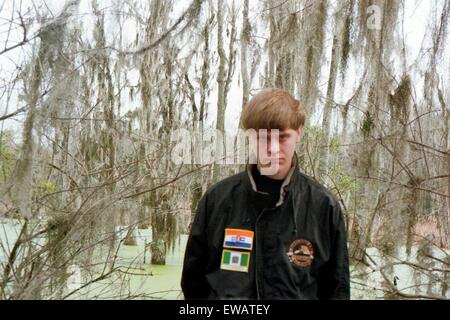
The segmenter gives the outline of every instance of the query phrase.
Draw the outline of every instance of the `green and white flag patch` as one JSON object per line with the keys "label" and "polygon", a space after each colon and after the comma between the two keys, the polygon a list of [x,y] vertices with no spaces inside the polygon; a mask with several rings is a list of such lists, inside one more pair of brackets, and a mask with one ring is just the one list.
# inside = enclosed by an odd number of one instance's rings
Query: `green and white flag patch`
{"label": "green and white flag patch", "polygon": [[223,250],[222,258],[221,263],[221,269],[231,271],[244,272],[248,272],[250,256],[250,252],[243,252],[228,250]]}

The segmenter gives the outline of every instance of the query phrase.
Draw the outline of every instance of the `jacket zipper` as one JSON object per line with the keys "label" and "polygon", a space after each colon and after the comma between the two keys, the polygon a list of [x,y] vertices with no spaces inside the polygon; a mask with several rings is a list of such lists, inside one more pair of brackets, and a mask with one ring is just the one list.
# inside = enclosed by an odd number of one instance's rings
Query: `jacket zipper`
{"label": "jacket zipper", "polygon": [[266,209],[265,207],[258,216],[256,220],[255,227],[256,246],[255,255],[255,279],[256,283],[257,299],[259,300],[261,299],[259,287],[258,274],[258,253],[259,247],[258,234],[258,222],[263,214],[265,213]]}

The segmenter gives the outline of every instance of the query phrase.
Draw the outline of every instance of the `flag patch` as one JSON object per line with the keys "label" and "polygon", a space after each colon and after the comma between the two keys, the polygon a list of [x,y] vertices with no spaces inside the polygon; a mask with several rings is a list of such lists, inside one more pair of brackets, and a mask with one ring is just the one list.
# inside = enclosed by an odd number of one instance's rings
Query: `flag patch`
{"label": "flag patch", "polygon": [[221,269],[231,271],[244,272],[248,272],[250,256],[250,252],[241,252],[229,250],[223,250],[221,265]]}
{"label": "flag patch", "polygon": [[225,229],[224,248],[228,248],[241,249],[252,250],[253,240],[253,236],[254,232],[249,230],[233,229]]}

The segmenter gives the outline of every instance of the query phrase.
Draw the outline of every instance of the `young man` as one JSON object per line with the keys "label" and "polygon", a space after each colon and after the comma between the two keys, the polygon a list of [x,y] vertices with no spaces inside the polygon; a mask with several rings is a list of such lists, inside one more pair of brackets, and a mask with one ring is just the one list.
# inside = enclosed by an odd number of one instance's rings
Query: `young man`
{"label": "young man", "polygon": [[[305,119],[304,112],[298,101],[282,89],[265,89],[253,97],[244,108],[242,118],[244,129],[267,130],[266,140],[258,133],[258,147],[267,147],[266,156],[257,156],[257,164],[247,164],[246,171],[225,179],[211,187],[200,200],[185,253],[181,284],[186,299],[225,299],[229,298],[270,299],[350,299],[349,267],[346,234],[343,216],[338,202],[331,192],[311,178],[300,173],[294,148],[300,141]],[[278,139],[271,139],[270,129],[278,129]],[[266,170],[268,165],[276,170]],[[263,175],[264,171],[269,171],[270,175]]]}

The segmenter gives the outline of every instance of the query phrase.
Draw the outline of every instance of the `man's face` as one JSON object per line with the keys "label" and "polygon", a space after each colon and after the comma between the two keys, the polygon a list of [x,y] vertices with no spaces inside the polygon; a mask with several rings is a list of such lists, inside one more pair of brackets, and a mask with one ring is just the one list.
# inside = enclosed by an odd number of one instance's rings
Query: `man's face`
{"label": "man's face", "polygon": [[257,133],[258,155],[258,162],[261,169],[263,169],[260,173],[270,176],[276,176],[281,174],[281,176],[275,178],[284,178],[283,175],[288,172],[291,166],[296,144],[300,142],[302,130],[301,128],[296,130],[292,129],[278,130],[258,130]]}

